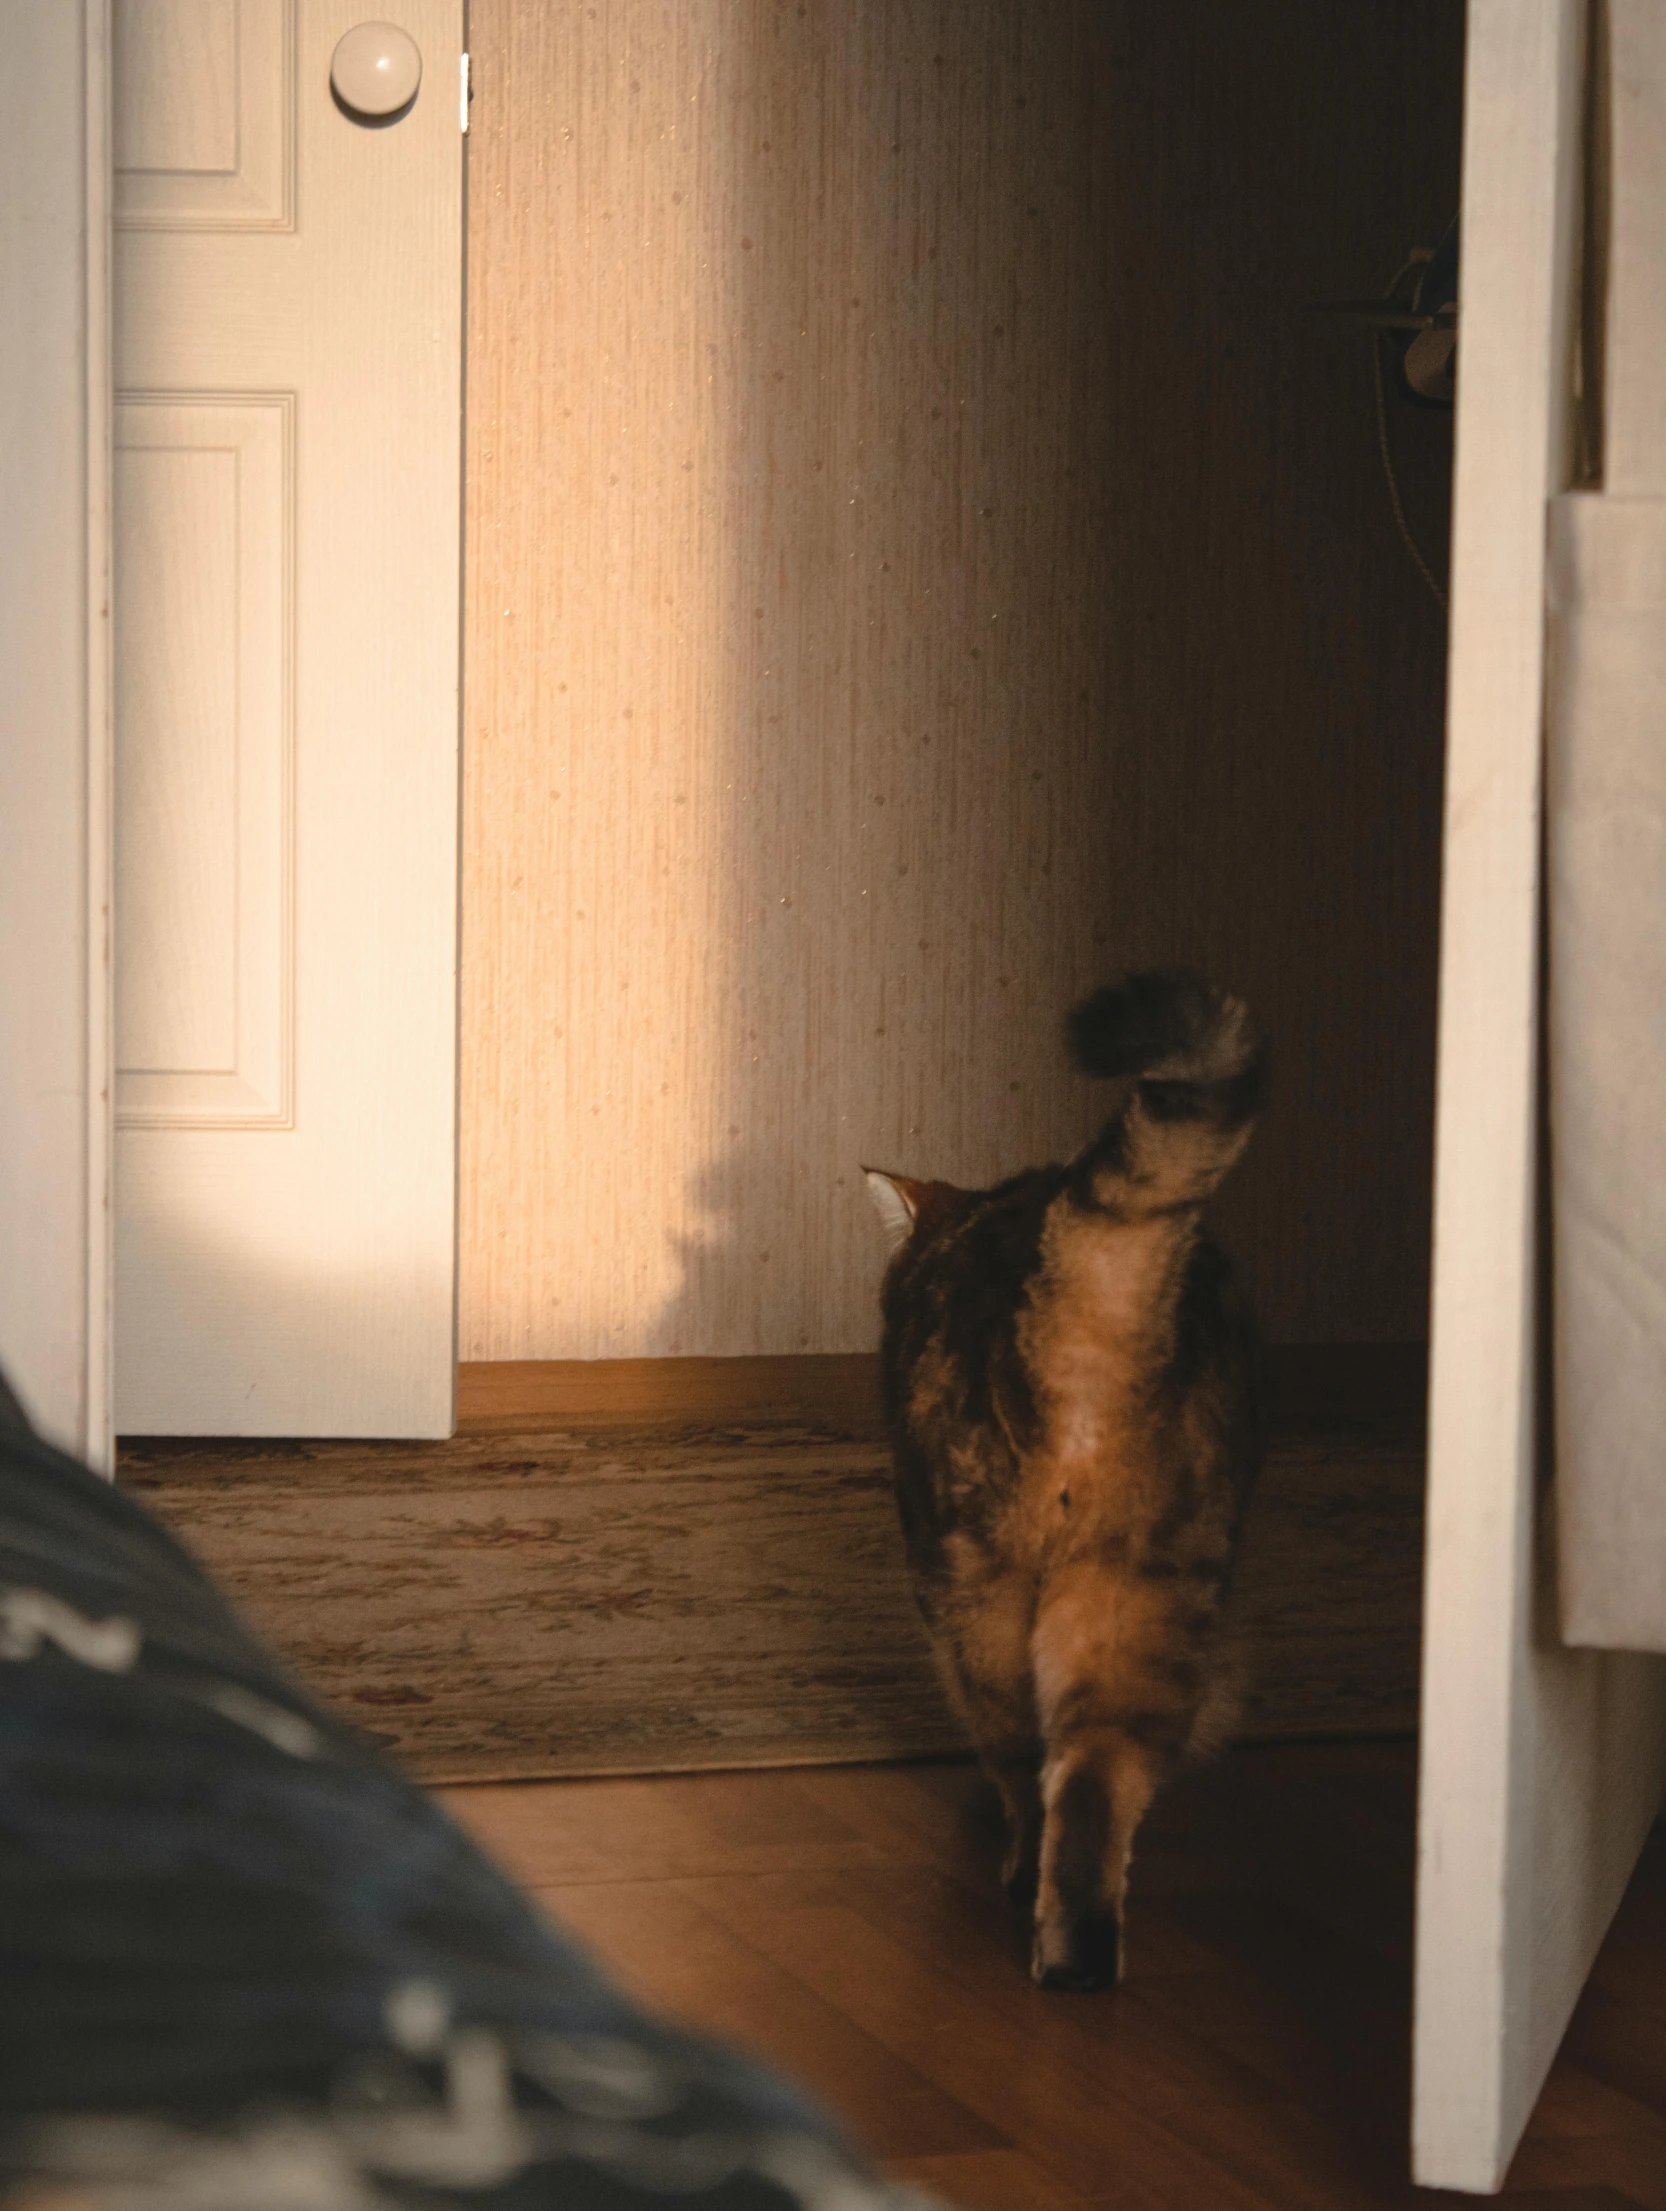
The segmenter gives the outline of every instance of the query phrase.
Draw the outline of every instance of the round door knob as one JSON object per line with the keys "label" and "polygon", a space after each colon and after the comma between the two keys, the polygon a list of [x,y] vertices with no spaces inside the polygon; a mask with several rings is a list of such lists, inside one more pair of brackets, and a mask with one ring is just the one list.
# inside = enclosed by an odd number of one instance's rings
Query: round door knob
{"label": "round door knob", "polygon": [[423,64],[417,44],[402,28],[382,20],[360,23],[342,36],[333,52],[330,74],[331,87],[341,105],[353,114],[372,119],[384,119],[404,110],[417,95]]}

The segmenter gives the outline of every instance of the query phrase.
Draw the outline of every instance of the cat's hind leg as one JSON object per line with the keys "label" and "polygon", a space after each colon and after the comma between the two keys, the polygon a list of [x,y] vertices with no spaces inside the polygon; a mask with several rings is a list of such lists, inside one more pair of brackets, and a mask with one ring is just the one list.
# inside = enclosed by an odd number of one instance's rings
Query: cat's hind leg
{"label": "cat's hind leg", "polygon": [[1137,1598],[1098,1575],[1084,1574],[1046,1600],[1035,1631],[1036,1685],[1045,1746],[1041,1775],[1043,1821],[1031,1975],[1044,1989],[1087,1990],[1119,1982],[1123,1964],[1123,1922],[1130,1860],[1140,1821],[1183,1753],[1195,1701],[1188,1670],[1159,1659]]}
{"label": "cat's hind leg", "polygon": [[1016,1747],[998,1746],[993,1754],[980,1751],[980,1760],[1001,1796],[1007,1837],[1001,1872],[1003,1888],[1010,1899],[1027,1912],[1032,1908],[1038,1890],[1043,1814],[1039,1775],[1039,1747],[1032,1741]]}
{"label": "cat's hind leg", "polygon": [[980,1578],[975,1587],[958,1589],[954,1602],[938,1611],[934,1639],[940,1670],[967,1726],[980,1762],[1001,1796],[1008,1842],[1001,1876],[1008,1895],[1028,1907],[1036,1892],[1044,1816],[1040,1788],[1041,1743],[1034,1699],[1030,1650],[1034,1590],[1016,1576]]}
{"label": "cat's hind leg", "polygon": [[1050,1744],[1042,1772],[1044,1821],[1035,1910],[1032,1976],[1042,1988],[1084,1991],[1118,1983],[1123,1969],[1123,1922],[1129,1865],[1136,1831],[1173,1762],[1167,1750],[1116,1728],[1074,1731],[1056,1746]]}
{"label": "cat's hind leg", "polygon": [[997,1765],[986,1758],[984,1762],[1001,1795],[1007,1830],[1007,1845],[1000,1873],[1007,1897],[1026,1911],[1031,1910],[1038,1890],[1041,1844],[1044,1818],[1039,1777],[1039,1748],[1031,1741],[1013,1757]]}

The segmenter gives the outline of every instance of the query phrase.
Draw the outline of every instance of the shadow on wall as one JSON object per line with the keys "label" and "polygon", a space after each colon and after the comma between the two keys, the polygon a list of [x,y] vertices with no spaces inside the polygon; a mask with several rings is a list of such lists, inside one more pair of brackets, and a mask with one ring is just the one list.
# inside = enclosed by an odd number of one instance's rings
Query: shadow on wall
{"label": "shadow on wall", "polygon": [[712,1354],[712,1316],[726,1317],[731,1332],[718,1341],[763,1346],[772,1353],[875,1348],[878,1336],[878,1290],[887,1250],[859,1171],[841,1167],[805,1190],[805,1212],[812,1220],[848,1206],[859,1230],[872,1225],[872,1325],[852,1343],[833,1346],[815,1339],[802,1319],[795,1338],[788,1331],[806,1256],[803,1249],[757,1241],[782,1219],[779,1203],[760,1203],[760,1190],[781,1171],[779,1150],[735,1140],[733,1148],[688,1179],[684,1225],[667,1239],[679,1271],[678,1289],[665,1303],[651,1332],[659,1355]]}
{"label": "shadow on wall", "polygon": [[[874,1343],[884,1246],[856,1169],[869,1162],[976,1184],[1073,1149],[1097,1126],[1103,1099],[1063,1066],[1061,1016],[1073,997],[1126,966],[1185,959],[1251,996],[1275,1045],[1276,1105],[1223,1212],[1275,1340],[1419,1336],[1426,1297],[1444,631],[1396,542],[1379,473],[1366,345],[1302,316],[1304,300],[1370,290],[1441,229],[1456,201],[1462,10],[1455,0],[1377,11],[1219,5],[874,5],[749,10],[724,47],[701,124],[733,167],[710,398],[720,440],[722,701],[707,786],[725,792],[705,1125],[717,1139],[669,1236],[682,1276],[643,1346],[661,1352],[853,1351]],[[1399,428],[1408,504],[1425,543],[1445,537],[1446,426],[1424,418]]]}

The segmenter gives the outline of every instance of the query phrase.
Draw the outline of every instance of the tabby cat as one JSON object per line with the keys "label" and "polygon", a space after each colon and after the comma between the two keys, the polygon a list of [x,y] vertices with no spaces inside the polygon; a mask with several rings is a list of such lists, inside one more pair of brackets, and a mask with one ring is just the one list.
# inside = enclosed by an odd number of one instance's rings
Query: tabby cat
{"label": "tabby cat", "polygon": [[1034,1904],[1033,1976],[1044,1988],[1087,1989],[1120,1979],[1124,1898],[1134,1835],[1157,1790],[1185,1756],[1215,1747],[1232,1728],[1237,1699],[1226,1604],[1241,1513],[1256,1467],[1252,1341],[1226,1258],[1202,1226],[1202,1207],[1248,1143],[1263,1091],[1263,1054],[1247,1006],[1184,971],[1134,974],[1076,1006],[1067,1032],[1075,1067],[1121,1085],[1112,1117],[1073,1162],[1026,1171],[984,1192],[868,1171],[869,1187],[896,1245],[883,1288],[885,1404],[909,1568],[944,1678],[1003,1801],[1010,1835],[1004,1877],[1013,1897]]}

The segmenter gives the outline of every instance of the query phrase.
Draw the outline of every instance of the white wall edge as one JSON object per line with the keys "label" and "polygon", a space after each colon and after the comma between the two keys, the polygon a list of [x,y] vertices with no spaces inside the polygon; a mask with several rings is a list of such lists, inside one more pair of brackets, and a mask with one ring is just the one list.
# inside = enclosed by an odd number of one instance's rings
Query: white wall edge
{"label": "white wall edge", "polygon": [[1569,195],[1578,160],[1581,15],[1577,0],[1470,0],[1465,71],[1460,369],[1455,466],[1437,1097],[1434,1254],[1417,1890],[1413,2169],[1417,2182],[1485,2193],[1498,2188],[1521,2125],[1519,1912],[1529,1886],[1521,1808],[1533,1747],[1519,1679],[1532,1599],[1535,1385],[1534,1362],[1544,528],[1568,379]]}
{"label": "white wall edge", "polygon": [[1538,1393],[1541,842],[1548,504],[1570,479],[1579,202],[1583,171],[1585,0],[1470,0],[1466,64],[1461,307],[1438,1060],[1434,1263],[1417,1892],[1412,2174],[1419,2183],[1485,2194],[1499,2189],[1666,1784],[1666,1671],[1659,1662],[1562,1648],[1555,1635]]}
{"label": "white wall edge", "polygon": [[86,93],[86,461],[87,638],[85,822],[86,826],[86,1286],[82,1453],[92,1467],[114,1477],[113,1399],[114,925],[114,838],[112,478],[113,373],[112,300],[113,165],[111,0],[84,0]]}

